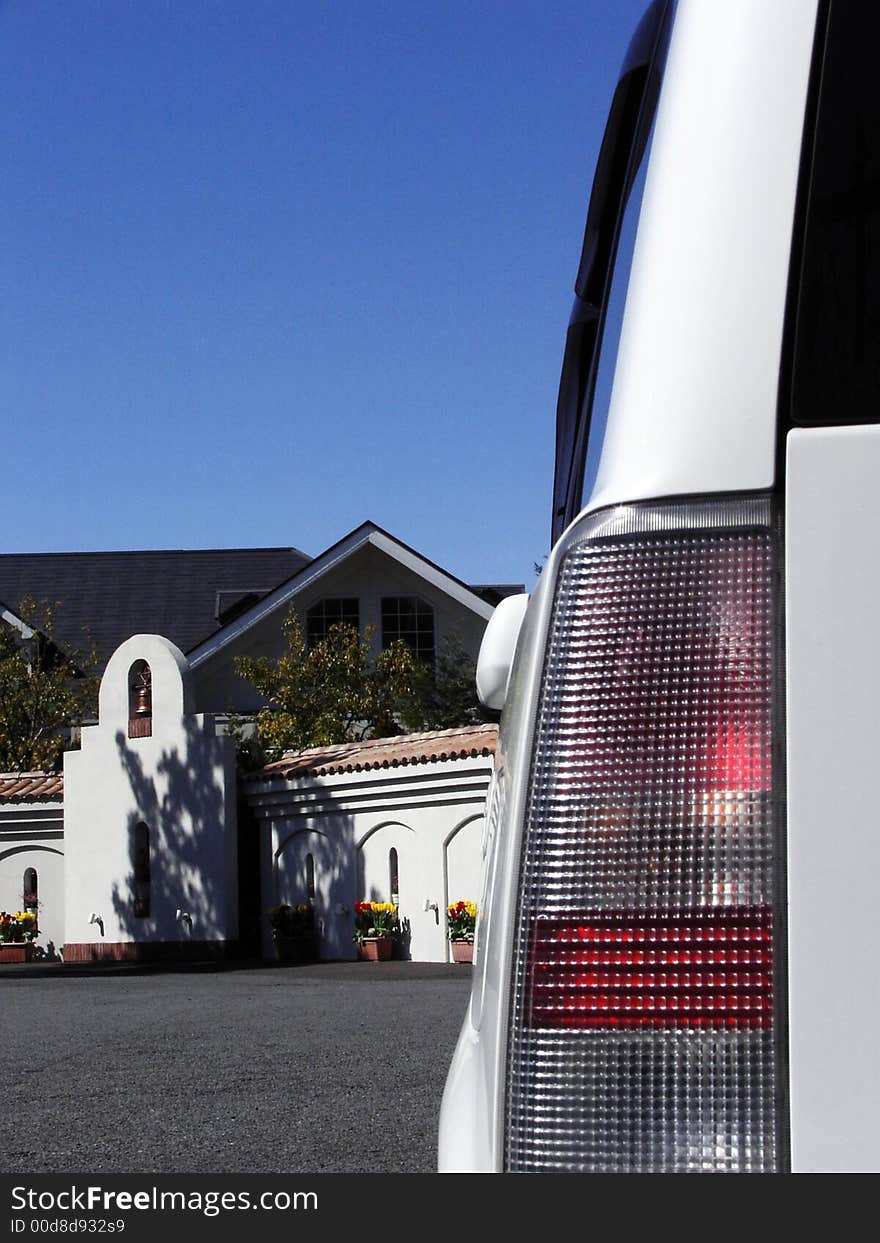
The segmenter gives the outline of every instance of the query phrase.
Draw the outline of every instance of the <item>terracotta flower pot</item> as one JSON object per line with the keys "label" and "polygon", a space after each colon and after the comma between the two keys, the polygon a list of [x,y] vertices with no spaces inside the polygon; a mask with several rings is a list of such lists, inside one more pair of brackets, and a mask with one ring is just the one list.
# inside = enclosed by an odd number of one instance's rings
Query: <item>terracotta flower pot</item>
{"label": "terracotta flower pot", "polygon": [[385,961],[391,959],[393,949],[394,937],[383,937],[367,938],[357,944],[358,959],[365,961]]}
{"label": "terracotta flower pot", "polygon": [[452,959],[454,963],[473,963],[474,942],[465,940],[451,940]]}

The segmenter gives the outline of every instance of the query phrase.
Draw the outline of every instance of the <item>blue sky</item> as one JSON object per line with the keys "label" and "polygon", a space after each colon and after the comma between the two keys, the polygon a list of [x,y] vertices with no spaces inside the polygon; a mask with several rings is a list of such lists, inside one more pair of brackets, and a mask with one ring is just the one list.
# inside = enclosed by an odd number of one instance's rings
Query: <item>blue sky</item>
{"label": "blue sky", "polygon": [[8,436],[0,497],[2,552],[294,545],[314,555],[369,517],[466,581],[525,582],[547,551],[557,384],[590,183],[606,113],[623,53],[647,0],[388,0],[0,0],[0,151],[5,227],[0,269],[0,407]]}

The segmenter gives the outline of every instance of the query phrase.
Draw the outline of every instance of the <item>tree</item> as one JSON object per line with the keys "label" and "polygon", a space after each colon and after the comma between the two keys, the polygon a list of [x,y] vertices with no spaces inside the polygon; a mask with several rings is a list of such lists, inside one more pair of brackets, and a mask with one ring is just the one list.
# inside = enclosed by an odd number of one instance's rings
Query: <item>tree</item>
{"label": "tree", "polygon": [[60,767],[62,752],[77,745],[72,731],[95,713],[97,681],[92,672],[96,663],[95,653],[74,648],[55,635],[55,617],[58,606],[46,600],[37,602],[27,596],[18,606],[17,615],[22,627],[0,620],[0,772],[50,771]]}
{"label": "tree", "polygon": [[[291,609],[283,624],[286,648],[279,659],[236,657],[235,670],[254,685],[268,703],[256,716],[257,737],[267,757],[295,750],[399,733],[402,707],[412,696],[416,670],[414,657],[402,641],[397,641],[373,659],[370,651],[374,629],[368,626],[363,634],[347,623],[332,624],[326,637],[309,648],[297,613]],[[238,734],[240,744],[249,748],[252,762],[258,759],[259,746],[243,740],[240,723],[233,723],[232,732]]]}
{"label": "tree", "polygon": [[466,651],[459,636],[451,633],[441,643],[435,666],[420,662],[415,672],[413,694],[402,708],[401,721],[409,730],[433,730],[452,729],[497,719],[497,713],[491,713],[480,704],[476,692],[476,665]]}

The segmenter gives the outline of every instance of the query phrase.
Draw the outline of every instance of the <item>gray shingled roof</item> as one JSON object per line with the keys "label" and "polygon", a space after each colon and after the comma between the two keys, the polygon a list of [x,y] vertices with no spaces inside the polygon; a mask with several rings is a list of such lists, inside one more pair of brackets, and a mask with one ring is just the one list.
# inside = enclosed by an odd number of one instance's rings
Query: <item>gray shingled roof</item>
{"label": "gray shingled roof", "polygon": [[296,548],[259,548],[253,549],[185,550],[0,555],[0,603],[15,614],[24,595],[60,603],[56,618],[56,636],[77,647],[85,647],[84,632],[88,631],[97,648],[100,670],[120,643],[135,633],[160,633],[185,652],[214,633],[247,599],[247,592],[264,594],[302,569],[312,559]]}
{"label": "gray shingled roof", "polygon": [[[99,673],[118,645],[135,633],[159,633],[173,642],[186,654],[268,593],[300,572],[312,559],[296,548],[234,549],[20,554],[0,554],[0,605],[16,615],[24,595],[59,603],[55,637],[79,649],[96,645]],[[505,596],[524,589],[520,584],[478,584],[468,588],[493,607]]]}
{"label": "gray shingled roof", "polygon": [[470,590],[491,605],[496,606],[503,599],[512,595],[524,593],[525,589],[524,584],[469,584]]}

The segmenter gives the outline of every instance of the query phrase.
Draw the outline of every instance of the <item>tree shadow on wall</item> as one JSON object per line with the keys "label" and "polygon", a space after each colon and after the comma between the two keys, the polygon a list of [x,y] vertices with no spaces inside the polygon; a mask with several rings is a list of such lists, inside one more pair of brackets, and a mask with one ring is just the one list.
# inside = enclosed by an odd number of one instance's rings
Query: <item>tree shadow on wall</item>
{"label": "tree shadow on wall", "polygon": [[400,932],[395,942],[394,953],[394,959],[411,960],[411,943],[412,935],[411,922],[408,918],[404,917],[400,919]]}
{"label": "tree shadow on wall", "polygon": [[[127,876],[113,885],[111,901],[121,929],[130,940],[151,945],[149,956],[213,958],[225,941],[228,950],[241,955],[239,928],[245,932],[245,949],[253,958],[272,949],[266,912],[278,903],[313,904],[319,924],[318,953],[323,960],[354,959],[354,902],[361,897],[387,902],[388,893],[364,892],[363,860],[355,841],[355,822],[329,790],[311,789],[293,794],[288,812],[275,796],[264,803],[251,778],[237,786],[233,759],[223,768],[225,737],[214,738],[196,717],[187,717],[179,744],[161,745],[161,738],[131,740],[119,729],[115,735],[116,749],[131,791],[131,808],[126,823],[129,856]],[[410,959],[412,930],[404,909],[394,957]],[[269,832],[269,818],[276,828],[268,870],[260,870],[260,837]],[[236,831],[236,805],[240,822]]]}
{"label": "tree shadow on wall", "polygon": [[336,801],[322,795],[319,806],[303,814],[294,803],[293,814],[286,817],[273,812],[278,846],[271,852],[270,904],[309,905],[314,909],[319,959],[331,961],[354,958],[354,825],[351,816],[343,812]]}
{"label": "tree shadow on wall", "polygon": [[[222,764],[223,740],[211,737],[196,718],[184,718],[184,740],[181,747],[165,747],[154,764],[147,758],[156,753],[145,745],[139,754],[139,740],[129,740],[121,730],[114,735],[119,757],[130,784],[135,810],[128,812],[127,827],[130,869],[124,884],[114,883],[111,899],[121,927],[136,941],[208,943],[237,938],[234,815],[227,833],[224,811],[224,790],[214,771]],[[234,809],[235,790],[232,784],[225,794]]]}
{"label": "tree shadow on wall", "polygon": [[[212,942],[237,941],[233,953],[258,957],[262,953],[268,908],[282,902],[296,905],[313,900],[324,929],[319,929],[319,954],[325,958],[353,957],[354,856],[353,821],[332,799],[322,795],[320,808],[290,816],[288,832],[281,821],[278,850],[272,854],[269,890],[263,894],[260,864],[260,834],[265,831],[257,800],[248,799],[248,785],[236,778],[234,760],[230,758],[226,791],[216,775],[227,739],[211,737],[196,718],[184,718],[184,737],[179,747],[165,746],[154,763],[148,750],[118,731],[114,740],[131,790],[134,807],[127,818],[129,870],[123,883],[113,885],[112,906],[126,934],[139,941],[171,943],[166,956],[187,957],[187,943],[202,956],[212,956]],[[223,808],[232,812],[231,842],[227,841]],[[230,903],[240,911],[237,922],[227,914]],[[143,852],[145,831],[149,841],[148,863]],[[321,850],[304,849],[316,840]]]}

